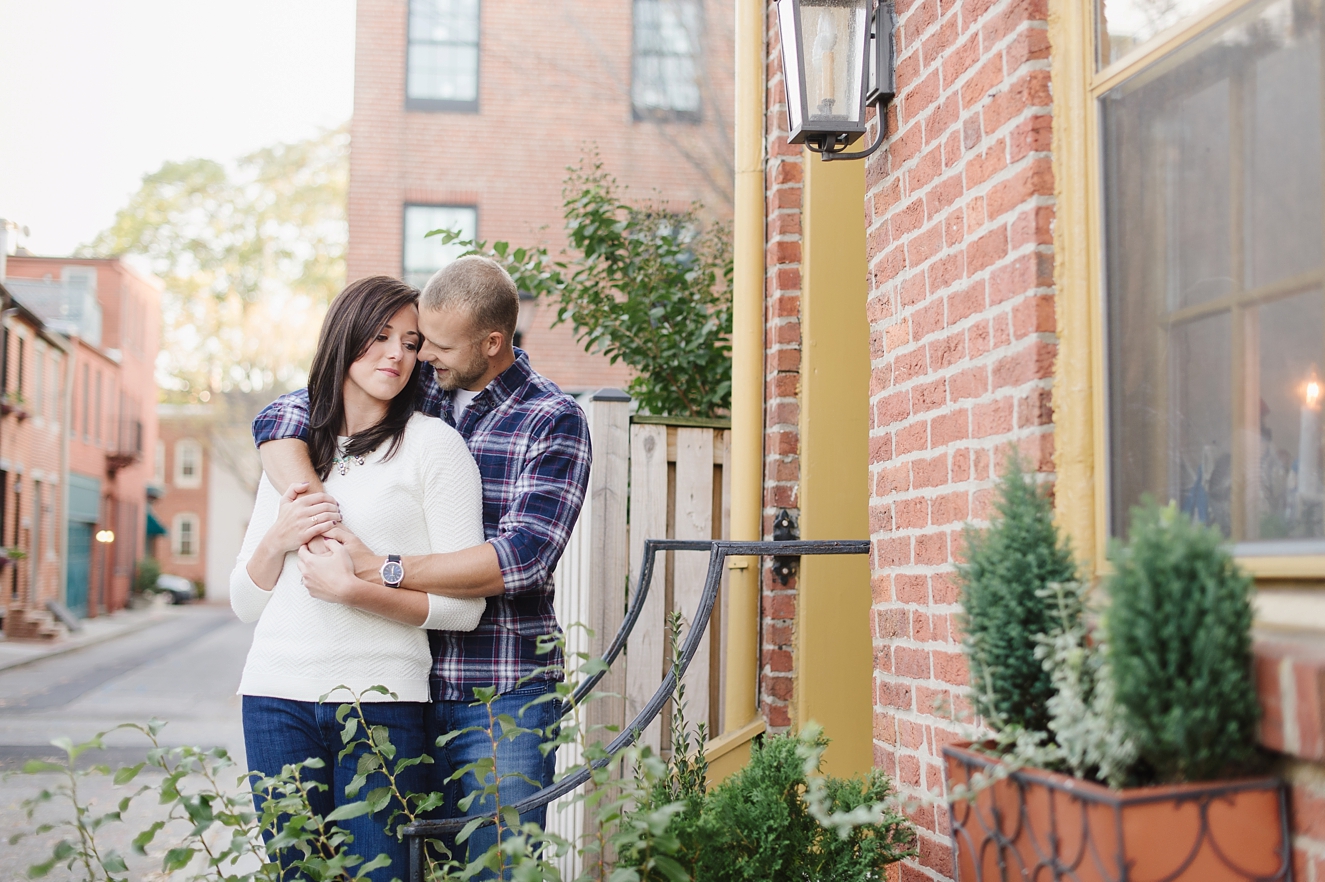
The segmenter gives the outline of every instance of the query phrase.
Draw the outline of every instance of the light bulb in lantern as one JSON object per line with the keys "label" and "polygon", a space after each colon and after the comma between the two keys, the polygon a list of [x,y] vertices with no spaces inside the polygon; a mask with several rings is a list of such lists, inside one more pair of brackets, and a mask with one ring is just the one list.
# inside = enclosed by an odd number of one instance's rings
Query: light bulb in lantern
{"label": "light bulb in lantern", "polygon": [[1315,407],[1319,406],[1321,395],[1321,385],[1317,380],[1312,379],[1307,382],[1305,389],[1305,399],[1307,407]]}
{"label": "light bulb in lantern", "polygon": [[1321,447],[1321,404],[1322,386],[1313,367],[1304,387],[1304,403],[1300,410],[1298,461],[1298,491],[1301,499],[1314,501],[1320,497],[1320,477],[1319,462]]}

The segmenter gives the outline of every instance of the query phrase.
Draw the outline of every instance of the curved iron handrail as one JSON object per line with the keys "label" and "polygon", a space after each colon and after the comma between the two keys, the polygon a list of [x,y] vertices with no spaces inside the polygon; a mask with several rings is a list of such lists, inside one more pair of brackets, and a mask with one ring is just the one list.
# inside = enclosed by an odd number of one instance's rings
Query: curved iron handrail
{"label": "curved iron handrail", "polygon": [[[865,554],[869,552],[869,540],[829,540],[761,541],[649,539],[645,541],[638,586],[619,631],[602,657],[609,668],[624,647],[639,617],[651,583],[657,553],[664,551],[710,551],[710,559],[703,593],[681,649],[679,664],[670,668],[652,697],[636,716],[605,749],[606,756],[586,765],[513,806],[521,814],[548,805],[551,801],[576,789],[590,779],[593,770],[611,762],[615,755],[634,742],[640,733],[656,718],[673,694],[678,678],[683,676],[698,650],[718,595],[725,563],[730,556],[791,556]],[[423,882],[423,839],[457,832],[481,815],[438,820],[415,821],[401,828],[401,832],[410,842],[410,882]],[[567,704],[568,709],[581,702],[606,673],[605,667],[581,683]],[[495,822],[495,813],[485,817],[486,823]]]}

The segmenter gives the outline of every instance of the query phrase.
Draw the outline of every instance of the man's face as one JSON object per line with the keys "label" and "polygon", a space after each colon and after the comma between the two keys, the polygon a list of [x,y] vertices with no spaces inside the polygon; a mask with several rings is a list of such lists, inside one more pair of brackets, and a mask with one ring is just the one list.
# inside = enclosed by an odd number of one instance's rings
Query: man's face
{"label": "man's face", "polygon": [[448,391],[459,389],[478,391],[482,389],[489,366],[489,356],[485,351],[488,338],[479,334],[474,328],[473,318],[460,309],[434,309],[422,308],[419,314],[419,327],[425,339],[418,356],[434,368],[439,386]]}

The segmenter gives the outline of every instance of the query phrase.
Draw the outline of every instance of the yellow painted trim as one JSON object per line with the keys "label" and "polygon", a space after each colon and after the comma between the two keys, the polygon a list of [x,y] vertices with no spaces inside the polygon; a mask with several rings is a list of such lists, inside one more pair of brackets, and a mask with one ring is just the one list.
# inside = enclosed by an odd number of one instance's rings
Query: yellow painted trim
{"label": "yellow painted trim", "polygon": [[[731,463],[731,539],[759,540],[762,532],[763,409],[764,332],[763,323],[765,227],[764,162],[765,69],[764,64],[764,7],[761,0],[736,0],[736,152],[734,242],[734,289]],[[760,586],[760,567],[748,566],[729,570],[726,633],[726,664],[723,721],[730,732],[758,717],[757,689]]]}
{"label": "yellow painted trim", "polygon": [[[826,162],[806,150],[803,161],[800,413],[800,529],[804,539],[862,539],[868,537],[869,342],[866,309],[868,271],[862,208],[865,196],[864,162]],[[792,719],[798,730],[812,720],[822,725],[831,743],[825,756],[825,768],[838,776],[867,771],[873,766],[872,691],[873,655],[869,619],[872,597],[867,556],[802,557],[799,573],[795,636],[796,643]]]}
{"label": "yellow painted trim", "polygon": [[1313,579],[1325,579],[1325,555],[1263,556],[1244,555],[1237,558],[1238,565],[1258,580]]}
{"label": "yellow painted trim", "polygon": [[1096,499],[1101,489],[1094,464],[1103,434],[1102,359],[1096,351],[1095,304],[1090,181],[1094,175],[1091,146],[1092,131],[1088,85],[1093,60],[1091,26],[1092,5],[1086,0],[1049,0],[1049,32],[1054,103],[1052,152],[1055,178],[1054,275],[1056,290],[1056,323],[1059,339],[1053,393],[1055,429],[1056,511],[1060,525],[1071,538],[1078,557],[1088,565],[1104,559],[1103,548],[1098,544]]}
{"label": "yellow painted trim", "polygon": [[752,742],[766,731],[766,723],[761,715],[744,725],[734,729],[709,742],[705,749],[705,758],[708,765],[707,782],[709,786],[716,784],[748,764]]}

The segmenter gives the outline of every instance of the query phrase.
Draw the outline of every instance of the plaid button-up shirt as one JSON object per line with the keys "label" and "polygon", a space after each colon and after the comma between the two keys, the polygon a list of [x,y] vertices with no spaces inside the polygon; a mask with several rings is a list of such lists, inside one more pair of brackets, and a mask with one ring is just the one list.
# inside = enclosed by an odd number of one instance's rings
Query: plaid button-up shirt
{"label": "plaid button-up shirt", "polygon": [[[485,536],[497,553],[504,581],[504,594],[488,598],[486,611],[474,632],[429,631],[433,651],[432,692],[434,700],[472,700],[472,688],[495,686],[499,693],[511,690],[520,679],[545,666],[561,666],[560,651],[539,655],[536,650],[538,636],[560,633],[553,606],[553,573],[581,509],[588,482],[591,454],[587,421],[577,402],[531,368],[526,353],[516,349],[517,362],[492,381],[455,420],[451,393],[440,390],[432,370],[424,370],[420,411],[442,418],[459,430],[477,463],[483,482]],[[308,415],[306,389],[279,397],[254,419],[253,432],[256,443],[285,438],[307,439]]]}

